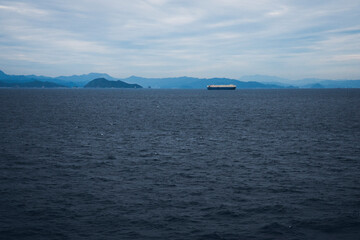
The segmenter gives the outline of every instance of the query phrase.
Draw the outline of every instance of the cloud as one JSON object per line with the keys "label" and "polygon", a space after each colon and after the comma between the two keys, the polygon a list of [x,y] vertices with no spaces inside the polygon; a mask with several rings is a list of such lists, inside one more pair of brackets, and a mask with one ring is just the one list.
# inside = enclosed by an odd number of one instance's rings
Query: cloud
{"label": "cloud", "polygon": [[[354,67],[359,64],[360,47],[358,42],[360,30],[360,2],[353,0],[305,1],[265,0],[254,1],[216,0],[183,1],[165,0],[105,0],[100,2],[93,0],[74,0],[52,1],[38,0],[16,1],[0,1],[0,63],[4,71],[17,74],[33,73],[54,75],[75,74],[97,71],[108,73],[118,77],[124,77],[135,74],[148,77],[186,75],[203,77],[224,76],[238,78],[242,75],[261,73],[287,77],[300,78],[304,76],[338,78],[352,73],[351,78],[360,78],[360,71]],[[334,65],[339,65],[339,72],[333,73]],[[40,72],[31,72],[35,69]]]}
{"label": "cloud", "polygon": [[33,7],[25,3],[19,2],[12,3],[11,4],[5,5],[1,5],[0,3],[0,11],[4,12],[8,14],[18,14],[24,16],[44,16],[48,14],[46,11],[39,9]]}

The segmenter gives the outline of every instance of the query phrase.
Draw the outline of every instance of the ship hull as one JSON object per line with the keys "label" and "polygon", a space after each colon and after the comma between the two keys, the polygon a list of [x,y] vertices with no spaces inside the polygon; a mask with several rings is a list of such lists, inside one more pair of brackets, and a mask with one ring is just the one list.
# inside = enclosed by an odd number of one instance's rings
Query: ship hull
{"label": "ship hull", "polygon": [[207,87],[208,90],[234,90],[237,88],[235,87]]}

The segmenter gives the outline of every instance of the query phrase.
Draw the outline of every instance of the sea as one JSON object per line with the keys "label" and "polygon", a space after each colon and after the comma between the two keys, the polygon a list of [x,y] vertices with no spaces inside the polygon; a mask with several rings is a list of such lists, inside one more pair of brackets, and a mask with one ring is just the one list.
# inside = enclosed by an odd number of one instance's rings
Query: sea
{"label": "sea", "polygon": [[222,91],[141,89],[0,89],[0,239],[214,239],[360,239],[360,89],[295,89]]}

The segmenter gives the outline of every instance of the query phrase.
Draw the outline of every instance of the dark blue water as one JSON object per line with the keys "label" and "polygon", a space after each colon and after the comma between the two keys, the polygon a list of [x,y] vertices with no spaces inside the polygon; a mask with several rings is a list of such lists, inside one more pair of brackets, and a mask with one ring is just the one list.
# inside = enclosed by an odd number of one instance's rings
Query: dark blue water
{"label": "dark blue water", "polygon": [[87,90],[83,89],[45,90],[30,90],[2,89],[0,96],[0,239],[360,239],[360,90],[254,90],[218,91],[196,90]]}

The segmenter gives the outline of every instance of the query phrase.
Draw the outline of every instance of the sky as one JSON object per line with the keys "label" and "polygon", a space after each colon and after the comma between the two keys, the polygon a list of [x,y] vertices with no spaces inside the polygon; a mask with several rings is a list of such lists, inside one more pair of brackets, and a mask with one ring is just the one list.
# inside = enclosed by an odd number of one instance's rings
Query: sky
{"label": "sky", "polygon": [[238,79],[242,76],[258,74],[276,76],[291,79],[312,78],[343,79],[360,79],[360,0],[354,0],[188,0],[5,0],[0,0],[0,69],[8,74],[33,74],[51,76],[82,74],[93,72],[107,73],[115,77],[122,78],[133,75],[145,77],[175,77],[180,76],[203,77],[226,77]]}

